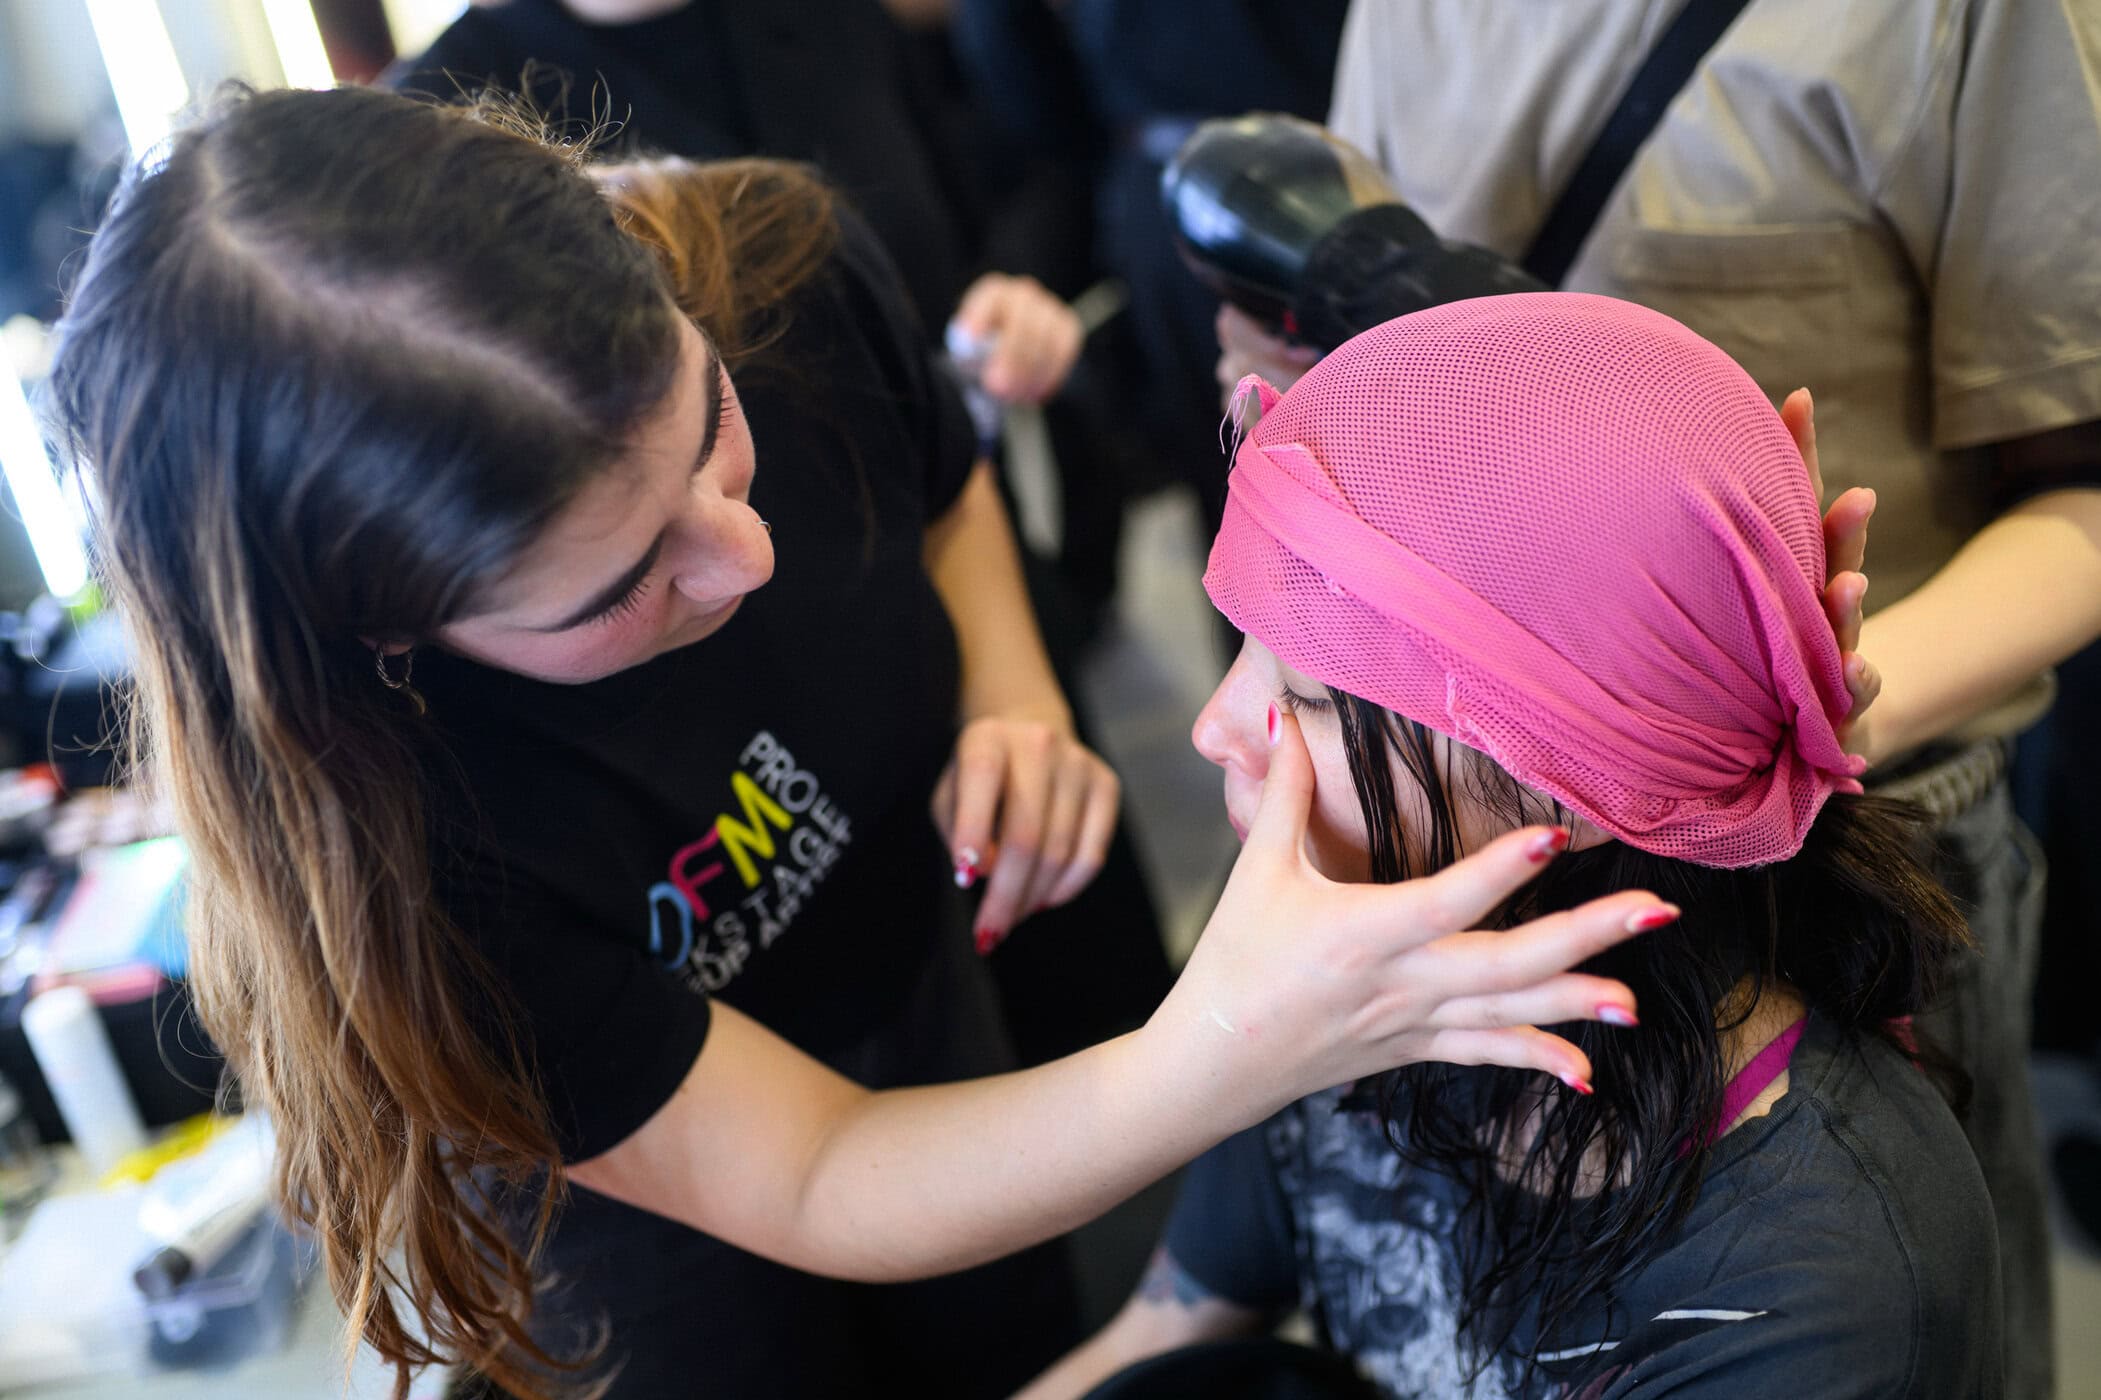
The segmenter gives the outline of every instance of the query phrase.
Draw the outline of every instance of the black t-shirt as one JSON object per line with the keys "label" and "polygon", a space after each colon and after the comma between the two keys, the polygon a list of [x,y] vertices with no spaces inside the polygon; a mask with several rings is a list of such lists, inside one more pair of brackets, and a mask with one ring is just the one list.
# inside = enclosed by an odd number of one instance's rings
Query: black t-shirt
{"label": "black t-shirt", "polygon": [[973,436],[955,392],[932,373],[894,272],[870,235],[849,217],[830,267],[796,299],[786,337],[735,377],[757,448],[751,503],[774,527],[776,575],[713,637],[600,681],[575,687],[541,683],[441,653],[419,659],[416,676],[450,760],[433,765],[443,792],[435,866],[441,896],[510,991],[546,1090],[565,1156],[577,1161],[616,1145],[669,1098],[702,1046],[714,994],[820,1057],[882,1025],[924,973],[952,886],[927,803],[955,736],[958,666],[953,630],[920,560],[924,524],[952,504],[973,463]]}
{"label": "black t-shirt", "polygon": [[707,158],[756,155],[812,162],[855,203],[900,269],[923,324],[939,327],[951,313],[971,273],[978,214],[962,160],[941,123],[940,107],[902,33],[876,0],[697,0],[663,16],[628,24],[594,25],[571,14],[559,0],[507,0],[467,8],[424,54],[399,61],[382,79],[393,88],[454,100],[461,85],[526,91],[550,115],[586,123],[610,114],[615,149]]}
{"label": "black t-shirt", "polygon": [[1771,1112],[1722,1138],[1692,1213],[1633,1278],[1540,1343],[1536,1318],[1520,1319],[1514,1343],[1538,1350],[1541,1365],[1529,1375],[1517,1354],[1496,1356],[1470,1391],[1455,1338],[1459,1276],[1452,1231],[1462,1197],[1450,1176],[1409,1167],[1384,1139],[1374,1114],[1344,1108],[1344,1090],[1315,1095],[1214,1149],[1189,1169],[1168,1233],[1168,1249],[1212,1293],[1258,1310],[1306,1306],[1325,1336],[1386,1393],[1405,1398],[1469,1394],[1484,1400],[1634,1400],[1646,1396],[1975,1399],[1999,1395],[2000,1311],[1995,1226],[1983,1182],[1960,1128],[1924,1074],[1880,1042],[1854,1044],[1813,1015],[1792,1057],[1788,1091]]}

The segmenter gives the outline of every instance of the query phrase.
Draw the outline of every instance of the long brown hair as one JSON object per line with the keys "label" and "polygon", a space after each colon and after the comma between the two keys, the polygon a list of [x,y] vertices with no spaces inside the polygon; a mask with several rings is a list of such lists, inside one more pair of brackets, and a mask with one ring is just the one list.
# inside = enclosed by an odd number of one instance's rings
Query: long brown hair
{"label": "long brown hair", "polygon": [[[375,678],[373,641],[416,642],[485,604],[521,554],[662,400],[675,368],[678,320],[659,254],[668,251],[683,310],[740,348],[823,257],[831,228],[824,191],[789,166],[635,167],[616,208],[582,171],[582,153],[478,113],[347,89],[229,95],[126,180],[93,241],[62,324],[52,387],[60,425],[94,503],[98,560],[134,647],[131,757],[172,799],[193,855],[192,974],[202,1015],[251,1101],[275,1118],[282,1203],[319,1238],[330,1282],[358,1334],[397,1368],[397,1397],[417,1366],[459,1358],[521,1397],[572,1389],[580,1359],[549,1354],[529,1333],[534,1259],[563,1186],[561,1163],[528,1048],[510,1031],[509,1000],[431,890],[430,737],[413,707]],[[498,1222],[487,1192],[500,1183],[545,1183],[522,1239]]]}

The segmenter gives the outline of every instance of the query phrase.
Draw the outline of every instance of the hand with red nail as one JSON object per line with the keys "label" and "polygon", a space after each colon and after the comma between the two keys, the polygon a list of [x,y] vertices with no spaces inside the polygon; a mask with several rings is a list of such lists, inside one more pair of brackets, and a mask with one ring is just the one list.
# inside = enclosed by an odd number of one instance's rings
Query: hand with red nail
{"label": "hand with red nail", "polygon": [[[1868,524],[1878,503],[1872,489],[1854,487],[1841,493],[1822,519],[1828,577],[1822,599],[1841,653],[1845,681],[1852,705],[1838,733],[1848,752],[1863,759],[1862,770],[1879,757],[1866,713],[1881,691],[1881,676],[1872,663],[1858,652],[1868,580],[1863,572]],[[1817,447],[1812,394],[1805,387],[1789,395],[1779,410],[1802,456],[1818,501],[1823,499],[1824,486]]]}
{"label": "hand with red nail", "polygon": [[1064,904],[1080,893],[1101,869],[1117,824],[1121,784],[1107,763],[1078,740],[1065,716],[1016,714],[985,717],[966,725],[933,795],[932,814],[951,852],[957,884],[968,889],[982,882],[984,893],[975,920],[977,952],[987,954],[1023,919],[1036,911]]}
{"label": "hand with red nail", "polygon": [[1615,944],[1675,920],[1678,910],[1647,891],[1629,890],[1507,930],[1476,926],[1568,846],[1565,830],[1523,827],[1428,877],[1389,885],[1336,883],[1319,874],[1306,850],[1306,833],[1314,792],[1313,768],[1295,717],[1279,712],[1272,723],[1276,736],[1254,820],[1223,897],[1179,982],[1145,1033],[1183,1040],[1192,1074],[1241,1076],[1267,1106],[1410,1062],[1429,1060],[1537,1069],[1587,1093],[1593,1069],[1580,1047],[1537,1026],[1589,1019],[1638,1030],[1635,998],[1621,981],[1567,970]]}

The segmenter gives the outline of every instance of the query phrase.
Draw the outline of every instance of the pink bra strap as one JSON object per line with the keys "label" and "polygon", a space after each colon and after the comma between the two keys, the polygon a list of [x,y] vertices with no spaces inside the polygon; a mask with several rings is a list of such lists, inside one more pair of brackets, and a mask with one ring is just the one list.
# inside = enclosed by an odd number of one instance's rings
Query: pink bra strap
{"label": "pink bra strap", "polygon": [[1707,1139],[1708,1146],[1719,1139],[1751,1103],[1757,1099],[1787,1068],[1806,1023],[1806,1017],[1796,1021],[1765,1046],[1726,1084],[1721,1109]]}

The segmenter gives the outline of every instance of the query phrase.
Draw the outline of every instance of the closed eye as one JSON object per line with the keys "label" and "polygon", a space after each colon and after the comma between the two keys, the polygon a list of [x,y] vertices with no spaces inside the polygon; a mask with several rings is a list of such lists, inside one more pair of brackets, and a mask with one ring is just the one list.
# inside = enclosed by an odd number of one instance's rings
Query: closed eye
{"label": "closed eye", "polygon": [[1332,708],[1332,701],[1327,698],[1317,698],[1300,694],[1287,685],[1279,687],[1278,700],[1292,714],[1326,711]]}

